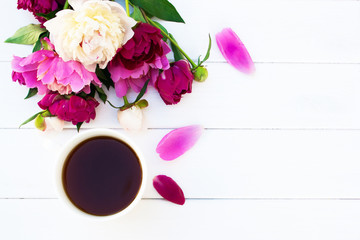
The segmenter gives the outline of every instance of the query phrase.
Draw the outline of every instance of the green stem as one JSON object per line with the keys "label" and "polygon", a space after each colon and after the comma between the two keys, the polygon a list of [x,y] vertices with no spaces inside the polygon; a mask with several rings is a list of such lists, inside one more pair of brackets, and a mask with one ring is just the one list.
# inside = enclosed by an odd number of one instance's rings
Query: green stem
{"label": "green stem", "polygon": [[68,9],[69,7],[69,5],[68,0],[66,0],[65,5],[64,3],[64,8],[62,9]]}
{"label": "green stem", "polygon": [[112,107],[116,109],[120,109],[122,107],[117,107],[113,105],[110,101],[107,100],[107,101],[110,105]]}
{"label": "green stem", "polygon": [[124,97],[123,95],[124,105],[125,106],[129,105],[129,104],[126,94]]}
{"label": "green stem", "polygon": [[[179,49],[179,50],[184,56],[191,64],[193,68],[197,67],[197,66],[193,60],[184,52],[174,39],[173,39],[165,32],[161,29],[160,28],[161,33],[170,40],[175,47]],[[152,21],[149,17],[145,16],[144,16],[147,21],[152,25],[156,27],[157,27],[156,23]]]}
{"label": "green stem", "polygon": [[127,15],[130,16],[129,5],[129,0],[125,0],[126,10]]}

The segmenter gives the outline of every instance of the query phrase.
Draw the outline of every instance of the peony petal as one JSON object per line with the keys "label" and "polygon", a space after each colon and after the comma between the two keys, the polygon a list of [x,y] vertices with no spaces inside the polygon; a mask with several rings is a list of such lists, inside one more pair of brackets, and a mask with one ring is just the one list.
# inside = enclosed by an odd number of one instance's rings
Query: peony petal
{"label": "peony petal", "polygon": [[71,5],[73,9],[77,10],[80,9],[85,2],[89,0],[68,0],[69,4]]}
{"label": "peony petal", "polygon": [[182,190],[175,181],[171,178],[165,175],[157,175],[153,180],[153,185],[157,192],[165,199],[176,204],[183,205],[184,205],[185,201],[185,198]]}
{"label": "peony petal", "polygon": [[253,73],[255,69],[254,64],[249,53],[244,45],[234,31],[230,28],[226,28],[221,32],[216,35],[216,41],[219,48],[226,61],[240,71],[249,74]]}
{"label": "peony petal", "polygon": [[126,95],[128,88],[128,86],[125,80],[121,79],[119,81],[115,82],[115,88],[116,96],[120,98],[121,98]]}
{"label": "peony petal", "polygon": [[199,125],[192,125],[190,126],[183,127],[174,130],[165,135],[159,143],[156,149],[156,151],[163,160],[173,160],[180,156],[193,147],[201,135],[203,131],[203,127]]}

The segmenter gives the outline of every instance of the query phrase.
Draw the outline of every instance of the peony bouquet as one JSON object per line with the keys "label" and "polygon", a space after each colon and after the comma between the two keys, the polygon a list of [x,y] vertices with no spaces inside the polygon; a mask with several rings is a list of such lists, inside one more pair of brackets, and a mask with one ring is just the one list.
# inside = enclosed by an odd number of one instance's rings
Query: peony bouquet
{"label": "peony bouquet", "polygon": [[[19,29],[14,35],[5,41],[11,43],[33,45],[33,52],[26,57],[13,56],[12,65],[12,80],[29,88],[27,99],[37,94],[43,96],[38,105],[42,110],[24,122],[22,125],[34,120],[37,128],[44,131],[48,127],[52,125],[55,129],[62,129],[65,120],[76,125],[78,130],[84,122],[88,122],[96,118],[96,109],[99,105],[100,100],[118,109],[118,118],[123,127],[136,130],[141,128],[142,122],[142,109],[148,106],[147,100],[143,98],[148,87],[155,88],[166,105],[178,104],[184,94],[191,93],[193,80],[204,81],[207,77],[207,71],[203,64],[209,57],[211,44],[210,36],[207,53],[195,63],[183,50],[178,44],[173,36],[156,19],[184,23],[183,19],[172,4],[166,0],[124,0],[125,9],[118,2],[106,0],[18,0],[18,9],[24,9],[33,13],[39,24],[31,24]],[[124,104],[120,107],[116,107],[108,101],[104,88],[108,90],[114,89],[117,97],[122,98]],[[128,100],[127,95],[130,91],[138,93],[137,97],[132,101]],[[175,59],[171,63],[168,59]]]}

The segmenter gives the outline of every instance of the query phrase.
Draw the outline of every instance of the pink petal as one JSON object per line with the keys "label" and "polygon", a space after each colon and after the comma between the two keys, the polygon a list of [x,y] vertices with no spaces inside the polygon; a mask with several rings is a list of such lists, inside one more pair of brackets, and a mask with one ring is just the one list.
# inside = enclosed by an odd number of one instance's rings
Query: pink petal
{"label": "pink petal", "polygon": [[160,156],[164,160],[173,160],[180,156],[193,147],[201,135],[203,131],[203,127],[198,125],[191,125],[193,126],[188,126],[176,129],[170,132],[164,136],[157,146],[156,151]]}
{"label": "pink petal", "polygon": [[249,74],[254,72],[255,68],[254,64],[249,53],[244,45],[234,31],[230,28],[226,28],[221,32],[216,35],[216,41],[219,48],[226,61],[240,71]]}
{"label": "pink petal", "polygon": [[126,95],[128,88],[126,81],[122,79],[119,79],[119,81],[115,82],[115,89],[116,95],[120,98],[121,98]]}
{"label": "pink petal", "polygon": [[165,199],[176,204],[183,205],[184,205],[185,201],[185,198],[182,190],[175,181],[171,178],[165,175],[157,175],[153,180],[153,185],[157,192]]}

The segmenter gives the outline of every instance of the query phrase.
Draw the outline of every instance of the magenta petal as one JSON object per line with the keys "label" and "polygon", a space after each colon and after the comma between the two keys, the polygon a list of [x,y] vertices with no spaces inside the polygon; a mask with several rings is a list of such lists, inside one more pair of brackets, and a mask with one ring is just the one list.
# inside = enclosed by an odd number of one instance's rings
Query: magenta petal
{"label": "magenta petal", "polygon": [[240,71],[247,74],[254,73],[255,67],[250,55],[244,45],[234,31],[230,28],[226,28],[221,32],[216,35],[216,41],[219,48],[226,61]]}
{"label": "magenta petal", "polygon": [[191,125],[193,126],[188,126],[176,129],[170,132],[164,136],[157,146],[156,151],[160,156],[164,160],[173,160],[180,156],[193,147],[201,135],[203,131],[203,127],[198,125]]}
{"label": "magenta petal", "polygon": [[153,185],[157,192],[165,199],[176,204],[183,205],[185,202],[185,198],[182,190],[175,181],[171,178],[165,175],[157,175],[153,180]]}

